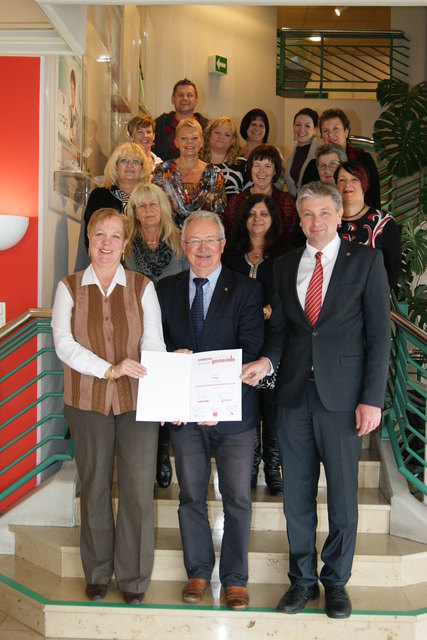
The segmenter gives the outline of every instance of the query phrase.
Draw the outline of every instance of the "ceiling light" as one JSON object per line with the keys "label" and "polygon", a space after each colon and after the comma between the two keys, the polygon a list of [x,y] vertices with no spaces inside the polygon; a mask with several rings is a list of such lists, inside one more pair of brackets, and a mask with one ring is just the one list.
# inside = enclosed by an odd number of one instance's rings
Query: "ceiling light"
{"label": "ceiling light", "polygon": [[335,13],[339,18],[342,14],[342,13],[349,7],[336,7],[335,9]]}
{"label": "ceiling light", "polygon": [[321,40],[321,36],[317,35],[315,36],[310,36],[308,39],[313,42],[320,42]]}

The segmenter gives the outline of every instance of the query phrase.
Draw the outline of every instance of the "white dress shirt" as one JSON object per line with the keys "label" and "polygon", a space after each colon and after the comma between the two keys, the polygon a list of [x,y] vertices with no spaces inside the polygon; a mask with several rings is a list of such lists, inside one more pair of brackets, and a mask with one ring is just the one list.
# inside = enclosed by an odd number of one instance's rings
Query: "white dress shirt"
{"label": "white dress shirt", "polygon": [[[104,378],[107,370],[112,364],[96,355],[91,351],[75,341],[71,331],[71,318],[74,302],[67,288],[63,282],[59,282],[52,311],[52,327],[55,346],[57,354],[61,361],[80,373],[94,376],[98,378]],[[161,311],[153,283],[150,281],[145,288],[141,300],[143,315],[143,333],[140,346],[141,350],[154,351],[167,351],[163,338]],[[106,293],[105,294],[91,264],[85,271],[82,280],[82,286],[96,284],[103,296],[109,296],[116,286],[126,286],[126,277],[124,268],[120,264]]]}
{"label": "white dress shirt", "polygon": [[[299,264],[297,276],[297,292],[300,303],[303,309],[305,308],[305,300],[308,286],[314,271],[316,261],[315,256],[319,249],[316,249],[307,242],[306,246]],[[322,254],[321,261],[323,272],[322,301],[322,306],[328,288],[333,269],[335,265],[341,242],[340,238],[337,234],[333,240],[321,250]]]}

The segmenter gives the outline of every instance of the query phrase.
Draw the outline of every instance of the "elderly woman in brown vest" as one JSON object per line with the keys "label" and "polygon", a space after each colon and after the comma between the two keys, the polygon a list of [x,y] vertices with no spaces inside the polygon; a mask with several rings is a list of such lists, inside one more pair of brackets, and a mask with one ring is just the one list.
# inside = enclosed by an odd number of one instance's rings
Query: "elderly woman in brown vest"
{"label": "elderly woman in brown vest", "polygon": [[[146,370],[140,363],[141,350],[165,351],[160,309],[153,283],[140,273],[124,270],[119,261],[128,248],[129,219],[113,209],[104,208],[95,212],[89,221],[88,232],[91,263],[86,270],[68,276],[59,283],[53,308],[52,325],[56,351],[64,366],[64,411],[75,445],[75,457],[81,485],[81,558],[87,582],[86,595],[90,600],[99,600],[105,597],[113,571],[117,585],[127,604],[140,604],[150,580],[154,555],[153,490],[156,467],[158,423],[137,422],[135,413],[138,379],[146,375]],[[114,453],[117,460],[117,481],[119,492],[119,507],[115,527],[111,502],[114,462]]]}

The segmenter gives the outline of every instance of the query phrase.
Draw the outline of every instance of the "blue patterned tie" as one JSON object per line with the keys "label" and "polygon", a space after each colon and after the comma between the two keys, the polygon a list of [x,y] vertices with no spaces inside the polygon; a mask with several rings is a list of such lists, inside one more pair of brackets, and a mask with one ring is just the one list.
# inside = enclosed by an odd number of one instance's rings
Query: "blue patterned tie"
{"label": "blue patterned tie", "polygon": [[203,286],[208,282],[208,278],[193,278],[193,281],[196,287],[196,293],[190,311],[192,323],[197,346],[203,330],[204,318],[203,291]]}

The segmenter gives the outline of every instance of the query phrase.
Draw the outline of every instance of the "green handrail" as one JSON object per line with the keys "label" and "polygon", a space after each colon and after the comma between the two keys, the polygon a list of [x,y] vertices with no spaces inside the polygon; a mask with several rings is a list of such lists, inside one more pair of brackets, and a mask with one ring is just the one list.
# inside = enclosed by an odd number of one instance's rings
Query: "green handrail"
{"label": "green handrail", "polygon": [[288,29],[279,29],[277,33],[277,67],[276,94],[285,97],[297,93],[302,97],[327,98],[329,92],[345,94],[364,93],[375,94],[378,82],[386,78],[407,79],[409,71],[409,41],[401,31],[367,31]]}
{"label": "green handrail", "polygon": [[[0,378],[0,386],[10,386],[0,401],[0,409],[6,413],[12,401],[20,407],[0,423],[0,433],[12,432],[2,444],[0,454],[10,455],[10,460],[0,469],[0,479],[2,486],[0,493],[0,502],[11,496],[28,482],[61,462],[73,459],[73,443],[69,436],[68,428],[63,411],[63,373],[61,364],[56,355],[53,344],[51,324],[51,309],[31,309],[0,329],[0,367],[8,357],[13,363]],[[18,432],[12,428],[14,422],[21,418],[37,407],[38,416],[36,421],[19,428]],[[13,453],[14,448],[32,433],[36,434],[34,439],[17,453]],[[27,461],[36,452],[37,458],[31,469],[21,469],[20,464]],[[36,341],[35,348],[29,356],[27,348],[23,356],[20,349],[32,341]],[[33,400],[24,400],[23,394],[34,388]],[[15,374],[22,375],[18,388],[13,388]],[[27,375],[26,366],[37,364],[38,373],[34,376],[34,367],[30,367]],[[9,472],[12,479],[6,479]],[[51,403],[56,403],[54,410]],[[48,358],[49,366],[45,363]]]}
{"label": "green handrail", "polygon": [[427,334],[397,311],[397,303],[393,299],[392,322],[392,347],[387,392],[386,406],[383,415],[383,426],[382,437],[387,437],[390,441],[398,469],[413,487],[415,491],[427,496],[427,467],[426,454],[427,448],[426,425],[426,407],[427,395],[426,390],[427,366]]}

